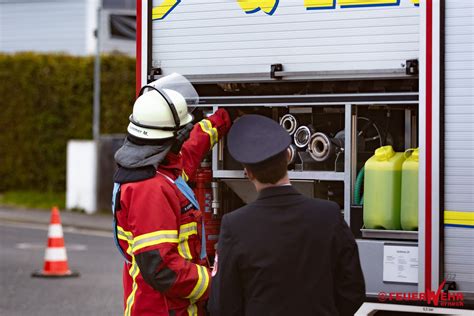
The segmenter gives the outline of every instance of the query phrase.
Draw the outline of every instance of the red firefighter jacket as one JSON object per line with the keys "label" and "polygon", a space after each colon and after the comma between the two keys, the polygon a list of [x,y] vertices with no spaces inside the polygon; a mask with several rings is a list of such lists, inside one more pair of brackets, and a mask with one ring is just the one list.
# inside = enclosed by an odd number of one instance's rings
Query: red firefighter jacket
{"label": "red firefighter jacket", "polygon": [[172,181],[181,175],[185,180],[191,180],[205,155],[221,137],[226,134],[231,124],[228,113],[224,110],[218,110],[215,114],[195,125],[188,140],[184,144],[179,155],[168,153],[166,165],[160,165],[154,177],[141,181],[122,184],[120,191],[120,210],[116,213],[118,242],[129,262],[125,263],[123,275],[125,315],[147,316],[152,315],[205,315],[204,305],[210,288],[210,273],[205,261],[200,260],[201,242],[201,211],[195,209],[187,198],[183,195]]}

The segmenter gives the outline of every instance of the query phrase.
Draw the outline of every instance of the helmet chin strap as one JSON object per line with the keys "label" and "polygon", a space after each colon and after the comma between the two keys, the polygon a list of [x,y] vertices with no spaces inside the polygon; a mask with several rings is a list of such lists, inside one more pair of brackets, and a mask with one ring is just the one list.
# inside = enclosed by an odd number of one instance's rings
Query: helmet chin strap
{"label": "helmet chin strap", "polygon": [[[166,101],[172,113],[173,118],[175,125],[176,126],[172,129],[175,137],[177,137],[178,133],[180,129],[180,120],[175,106],[173,102],[166,94],[166,93],[152,86],[146,85],[141,88],[139,95],[140,96],[144,93],[146,88],[154,90],[160,94]],[[139,126],[141,126],[134,121],[135,120],[132,121],[133,117],[131,115],[130,119],[133,123]],[[165,128],[154,127],[148,126],[148,128],[159,129],[163,129]]]}

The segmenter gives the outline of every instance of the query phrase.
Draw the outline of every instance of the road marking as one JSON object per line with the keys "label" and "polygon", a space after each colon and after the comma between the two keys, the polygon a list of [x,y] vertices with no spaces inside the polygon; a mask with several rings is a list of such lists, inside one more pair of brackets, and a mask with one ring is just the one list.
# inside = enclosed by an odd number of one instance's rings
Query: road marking
{"label": "road marking", "polygon": [[[87,229],[71,227],[67,227],[63,226],[63,231],[70,234],[76,234],[89,236],[102,237],[112,238],[114,233],[104,231]],[[0,226],[15,228],[35,229],[40,230],[48,231],[48,225],[43,224],[31,223],[16,222],[12,221],[7,222],[3,221],[4,222],[0,222]]]}
{"label": "road marking", "polygon": [[[43,250],[46,248],[45,244],[33,243],[16,243],[15,248],[23,250],[34,250],[39,249]],[[82,244],[67,244],[66,247],[68,251],[85,251],[87,250],[87,246]]]}

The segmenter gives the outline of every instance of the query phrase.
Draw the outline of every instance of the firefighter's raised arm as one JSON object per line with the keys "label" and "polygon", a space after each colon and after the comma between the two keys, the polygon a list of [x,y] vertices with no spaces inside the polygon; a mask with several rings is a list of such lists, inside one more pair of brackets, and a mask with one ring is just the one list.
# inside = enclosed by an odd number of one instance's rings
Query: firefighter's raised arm
{"label": "firefighter's raised arm", "polygon": [[192,180],[195,172],[204,157],[222,137],[226,135],[231,126],[231,120],[228,112],[224,109],[219,109],[214,114],[207,118],[202,120],[196,124],[191,132],[190,137],[184,144],[181,149],[181,154],[183,158],[183,169],[187,178]]}

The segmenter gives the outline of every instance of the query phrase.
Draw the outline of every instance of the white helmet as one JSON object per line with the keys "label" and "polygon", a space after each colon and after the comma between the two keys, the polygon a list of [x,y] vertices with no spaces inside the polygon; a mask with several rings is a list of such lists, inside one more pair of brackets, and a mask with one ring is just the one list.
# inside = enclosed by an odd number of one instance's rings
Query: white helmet
{"label": "white helmet", "polygon": [[[197,94],[191,84],[183,77],[177,74],[174,74],[163,78],[143,87],[140,92],[140,95],[134,103],[133,112],[129,119],[130,121],[127,129],[128,133],[136,137],[144,139],[164,139],[176,136],[176,132],[193,121],[193,116],[188,113],[188,104],[197,102]],[[183,83],[183,78],[187,85],[186,90],[177,89],[176,79],[173,86],[168,84],[163,85],[163,79],[169,83],[169,77],[179,78],[180,82],[180,88]],[[169,89],[165,86],[169,86],[175,89]],[[190,86],[194,94],[190,93]]]}

